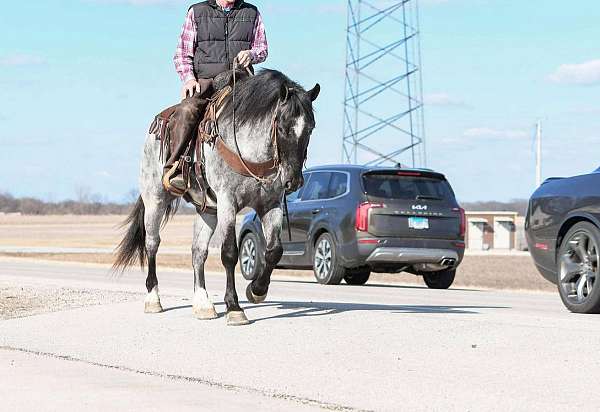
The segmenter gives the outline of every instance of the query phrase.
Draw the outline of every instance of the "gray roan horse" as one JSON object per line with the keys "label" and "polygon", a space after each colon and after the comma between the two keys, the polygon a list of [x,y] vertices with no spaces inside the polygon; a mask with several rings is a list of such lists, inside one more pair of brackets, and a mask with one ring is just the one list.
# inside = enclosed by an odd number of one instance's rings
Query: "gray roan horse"
{"label": "gray roan horse", "polygon": [[[312,103],[318,96],[320,89],[318,84],[308,92],[278,71],[264,70],[255,75],[237,83],[234,104],[230,94],[218,121],[219,134],[228,147],[235,151],[234,131],[241,156],[246,162],[266,162],[274,158],[278,159],[278,172],[262,181],[236,173],[211,145],[204,145],[205,179],[215,195],[218,205],[216,214],[200,213],[195,217],[192,251],[194,279],[193,315],[199,319],[215,319],[218,315],[205,287],[204,266],[211,237],[215,233],[222,239],[221,258],[226,274],[226,289],[224,300],[227,310],[227,325],[242,325],[250,323],[239,304],[235,286],[234,271],[238,258],[238,250],[235,231],[236,214],[245,207],[253,208],[261,218],[266,242],[265,269],[247,286],[246,295],[250,303],[261,303],[266,299],[272,271],[282,256],[280,234],[284,217],[282,206],[284,194],[294,191],[303,185],[302,170],[310,137],[315,125]],[[140,197],[125,224],[129,225],[126,235],[118,247],[115,268],[122,270],[139,260],[142,266],[147,262],[148,270],[146,285],[148,293],[145,302],[145,312],[150,313],[162,312],[156,273],[156,258],[161,239],[159,232],[162,226],[175,211],[177,199],[164,190],[162,183],[163,162],[160,155],[161,145],[153,134],[149,134],[144,147],[140,178]],[[231,121],[236,118],[235,132]],[[271,128],[274,124],[277,129],[273,135]]]}

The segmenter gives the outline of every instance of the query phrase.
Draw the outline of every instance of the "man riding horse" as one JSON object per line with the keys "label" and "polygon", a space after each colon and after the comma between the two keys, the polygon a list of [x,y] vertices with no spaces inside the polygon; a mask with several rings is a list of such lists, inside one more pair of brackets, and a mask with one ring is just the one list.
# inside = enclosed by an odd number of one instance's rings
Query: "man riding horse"
{"label": "man riding horse", "polygon": [[209,0],[191,6],[187,14],[182,30],[174,59],[175,67],[183,83],[181,95],[183,101],[174,112],[169,135],[169,154],[164,167],[163,176],[163,186],[173,195],[180,196],[188,190],[187,183],[182,174],[182,159],[197,130],[200,121],[204,114],[209,99],[215,92],[213,81],[220,74],[233,68],[235,62],[244,69],[252,70],[252,64],[264,63],[268,54],[268,46],[262,17],[256,7],[242,0]]}
{"label": "man riding horse", "polygon": [[115,270],[124,270],[136,261],[147,266],[145,313],[159,313],[163,311],[158,291],[157,256],[161,241],[160,229],[176,211],[180,196],[195,204],[197,213],[192,244],[192,260],[194,271],[194,294],[192,312],[197,319],[208,320],[218,318],[218,313],[206,289],[204,267],[213,233],[221,242],[221,257],[226,277],[224,301],[227,311],[227,325],[247,325],[249,321],[240,305],[236,289],[235,270],[239,254],[236,238],[236,216],[242,209],[251,208],[257,212],[263,227],[265,250],[259,257],[264,263],[264,268],[246,288],[246,299],[252,303],[262,303],[267,297],[272,273],[283,253],[280,235],[283,223],[285,193],[295,191],[303,185],[302,169],[307,157],[308,146],[316,123],[313,105],[320,92],[319,83],[308,91],[279,71],[266,69],[237,82],[237,71],[232,70],[235,61],[251,71],[251,64],[264,61],[267,55],[267,46],[262,21],[256,8],[242,1],[209,0],[191,7],[182,34],[175,62],[184,83],[182,103],[164,111],[154,118],[146,137],[140,168],[140,196],[125,223],[129,227],[116,251]]}

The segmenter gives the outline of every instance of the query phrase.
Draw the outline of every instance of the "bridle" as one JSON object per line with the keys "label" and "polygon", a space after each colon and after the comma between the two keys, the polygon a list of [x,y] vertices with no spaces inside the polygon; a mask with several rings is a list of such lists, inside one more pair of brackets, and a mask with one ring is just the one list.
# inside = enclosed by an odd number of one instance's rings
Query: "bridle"
{"label": "bridle", "polygon": [[[277,172],[271,179],[264,176],[258,176],[252,172],[243,158],[237,141],[236,110],[236,90],[237,78],[236,74],[237,56],[234,60],[232,74],[232,106],[233,138],[236,152],[238,157],[246,172],[258,182],[263,185],[272,183],[281,176],[281,167],[278,136],[278,127],[279,129],[278,119],[281,105],[286,103],[292,90],[290,87],[286,88],[286,93],[283,99],[280,97],[274,110],[271,122],[271,139],[273,147],[273,154],[274,164],[277,168]],[[286,191],[284,188],[283,195],[283,202],[287,225],[289,241],[292,242],[291,230],[290,225]],[[254,75],[247,67],[246,69],[251,77]],[[303,163],[306,163],[306,149],[305,156]]]}
{"label": "bridle", "polygon": [[[236,88],[237,82],[236,67],[238,63],[236,58],[233,63],[232,78],[232,115],[233,139],[236,153],[246,173],[249,175],[262,185],[271,184],[275,182],[281,174],[281,167],[278,136],[278,118],[281,105],[287,101],[290,89],[288,88],[284,99],[279,98],[271,120],[271,138],[273,149],[273,155],[274,165],[277,169],[277,173],[273,177],[269,178],[265,176],[259,176],[251,171],[247,163],[243,158],[237,140],[236,111]],[[246,69],[250,77],[254,75],[247,67]]]}

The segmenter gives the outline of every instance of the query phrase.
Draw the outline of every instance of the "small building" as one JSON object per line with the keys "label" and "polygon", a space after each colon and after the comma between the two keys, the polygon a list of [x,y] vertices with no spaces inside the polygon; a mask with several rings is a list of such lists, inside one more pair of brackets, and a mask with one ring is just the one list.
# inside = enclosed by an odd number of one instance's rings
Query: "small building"
{"label": "small building", "polygon": [[517,234],[516,225],[518,217],[518,212],[494,212],[466,211],[466,222],[467,224],[465,238],[467,250],[512,250],[517,248]]}

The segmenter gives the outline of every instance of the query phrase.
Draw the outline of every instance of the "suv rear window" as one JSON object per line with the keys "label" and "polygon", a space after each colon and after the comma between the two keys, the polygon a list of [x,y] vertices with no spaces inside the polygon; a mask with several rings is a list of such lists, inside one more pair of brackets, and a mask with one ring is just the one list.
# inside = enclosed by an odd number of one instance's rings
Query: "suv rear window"
{"label": "suv rear window", "polygon": [[412,176],[384,173],[386,174],[368,173],[363,176],[363,182],[366,195],[383,198],[411,200],[426,199],[434,200],[451,199],[455,196],[447,181],[439,178],[424,176]]}

